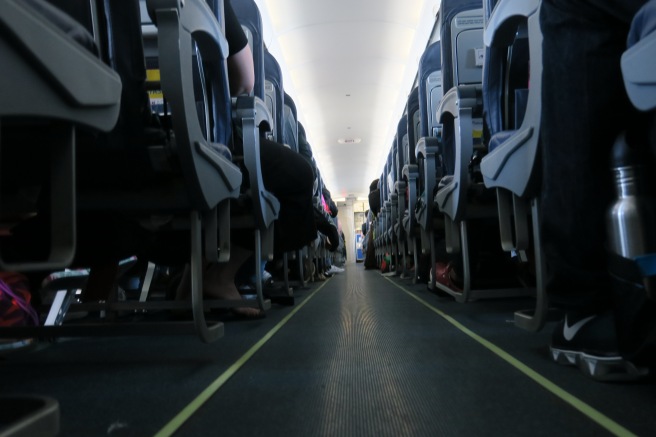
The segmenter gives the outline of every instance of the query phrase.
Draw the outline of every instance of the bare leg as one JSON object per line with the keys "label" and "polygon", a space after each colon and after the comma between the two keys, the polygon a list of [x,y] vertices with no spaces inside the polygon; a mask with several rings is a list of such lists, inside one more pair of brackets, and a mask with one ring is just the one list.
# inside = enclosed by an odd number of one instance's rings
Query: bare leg
{"label": "bare leg", "polygon": [[[241,296],[235,284],[235,277],[237,272],[242,265],[250,257],[251,252],[238,246],[234,245],[231,247],[230,260],[226,263],[212,264],[205,270],[204,277],[204,294],[209,297],[231,300],[241,300]],[[242,316],[256,318],[263,316],[261,309],[247,307],[233,308],[233,313]]]}
{"label": "bare leg", "polygon": [[[241,300],[241,296],[234,282],[237,271],[250,256],[251,252],[238,246],[234,245],[231,248],[230,259],[227,263],[211,264],[204,269],[203,278],[203,292],[204,296],[217,299],[236,300]],[[182,299],[189,296],[190,278],[189,266],[186,266],[181,282],[176,294],[176,299]],[[241,307],[232,309],[235,314],[246,317],[258,318],[263,315],[262,311],[256,308]]]}

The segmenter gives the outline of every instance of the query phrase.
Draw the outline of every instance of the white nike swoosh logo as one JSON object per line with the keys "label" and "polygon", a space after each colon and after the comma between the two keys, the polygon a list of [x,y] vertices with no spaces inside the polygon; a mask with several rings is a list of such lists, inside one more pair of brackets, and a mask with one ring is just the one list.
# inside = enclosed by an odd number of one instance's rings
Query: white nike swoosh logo
{"label": "white nike swoosh logo", "polygon": [[595,317],[595,314],[586,318],[580,320],[570,327],[568,324],[567,317],[566,315],[563,332],[564,337],[567,341],[571,341],[577,333],[584,325]]}

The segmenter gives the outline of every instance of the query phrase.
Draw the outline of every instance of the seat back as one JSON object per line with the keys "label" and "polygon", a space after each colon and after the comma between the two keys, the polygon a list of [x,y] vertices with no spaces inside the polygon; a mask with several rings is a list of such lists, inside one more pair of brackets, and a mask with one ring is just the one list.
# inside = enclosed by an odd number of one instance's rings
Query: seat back
{"label": "seat back", "polygon": [[415,149],[416,144],[422,133],[422,120],[420,111],[419,92],[419,87],[414,87],[409,95],[406,108],[407,136],[407,144],[404,148],[404,164],[407,165],[416,163]]}
{"label": "seat back", "polygon": [[[483,29],[484,21],[483,17],[482,0],[444,0],[441,6],[441,37],[442,45],[441,49],[442,61],[442,91],[447,94],[451,88],[463,85],[480,85],[482,81],[482,71],[484,56]],[[454,146],[456,133],[453,124],[443,122],[442,138],[445,146],[442,151],[444,170],[447,175],[451,175],[459,171],[458,160]],[[479,114],[475,114],[472,120],[474,141],[475,145],[481,142],[482,132],[482,120]],[[462,158],[468,161],[471,157],[467,156]]]}
{"label": "seat back", "polygon": [[266,105],[273,117],[274,121],[272,128],[273,139],[277,142],[283,142],[282,134],[283,130],[284,109],[283,108],[284,91],[281,68],[279,64],[273,55],[269,52],[265,50],[264,56],[265,74],[265,99]]}
{"label": "seat back", "polygon": [[[497,39],[497,43],[491,46],[486,46],[486,55],[483,70],[483,96],[485,108],[484,113],[489,138],[503,130],[517,129],[521,123],[526,107],[526,98],[528,94],[529,70],[529,53],[528,30],[526,19],[516,15],[507,18],[506,24],[507,28],[504,32],[505,43],[501,43],[501,34]],[[487,28],[492,11],[498,0],[486,0],[484,11]]]}
{"label": "seat back", "polygon": [[291,147],[291,149],[297,152],[299,151],[298,136],[298,117],[296,105],[291,97],[286,92],[284,95],[284,114],[283,119],[284,123],[283,134],[283,142]]}
{"label": "seat back", "polygon": [[[485,43],[490,49],[490,58],[485,68],[488,86],[483,97],[486,105],[486,119],[490,133],[490,153],[481,161],[481,170],[485,186],[505,188],[521,198],[533,192],[537,186],[536,173],[541,112],[542,38],[539,22],[540,0],[523,1],[511,0],[500,0],[490,15],[486,26]],[[521,97],[511,99],[510,95]]]}
{"label": "seat back", "polygon": [[435,136],[437,131],[436,110],[442,98],[444,91],[442,87],[442,65],[441,42],[437,41],[428,46],[424,52],[420,60],[418,70],[418,93],[421,124],[421,137]]}
{"label": "seat back", "polygon": [[395,135],[390,148],[388,155],[386,167],[386,176],[385,180],[387,185],[386,193],[387,195],[386,200],[391,200],[391,194],[394,193],[394,184],[396,180],[396,153],[397,155],[396,144],[397,140]]}
{"label": "seat back", "polygon": [[417,191],[419,211],[418,217],[422,227],[422,237],[426,240],[426,233],[432,222],[432,206],[433,192],[436,181],[443,175],[441,158],[432,154],[428,156],[423,156],[421,160],[417,159],[421,151],[417,147],[417,142],[422,141],[422,148],[426,143],[426,139],[430,137],[436,138],[438,134],[439,122],[436,114],[444,93],[442,74],[442,43],[438,40],[427,47],[421,57],[418,68],[418,96],[420,136],[415,143],[415,161],[418,165],[418,184]]}
{"label": "seat back", "polygon": [[298,137],[299,153],[307,159],[312,161],[313,167],[317,165],[314,161],[313,154],[311,146],[307,140],[306,132],[303,125],[300,121],[297,123],[298,131]]}
{"label": "seat back", "polygon": [[[507,48],[503,47],[491,47],[486,45],[485,50],[485,60],[483,68],[483,81],[484,115],[486,125],[489,137],[502,129],[503,123],[502,115],[503,114],[501,102],[503,90],[503,81],[504,63],[502,62],[507,52]],[[487,28],[491,14],[499,0],[484,0],[483,8],[485,29]]]}
{"label": "seat back", "polygon": [[482,80],[482,69],[484,57],[483,34],[484,18],[483,20],[482,0],[442,0],[440,16],[441,26],[441,47],[443,75],[443,88],[445,93],[454,86],[466,84],[480,84]]}
{"label": "seat back", "polygon": [[[141,7],[138,0],[130,0],[125,2],[97,1],[97,10],[102,18],[101,35],[106,35],[106,51],[109,63],[121,76],[124,86],[119,124],[103,147],[108,157],[118,157],[125,154],[131,158],[130,178],[141,186],[147,185],[149,190],[159,191],[163,181],[173,181],[180,175],[184,188],[176,195],[149,196],[154,203],[135,198],[131,207],[154,209],[174,207],[192,208],[201,211],[209,211],[225,198],[237,196],[241,181],[241,174],[231,160],[221,152],[218,143],[225,147],[230,131],[229,90],[225,60],[228,54],[227,42],[215,15],[205,1],[194,0],[177,9],[171,9],[166,1],[150,0],[146,3],[149,18],[157,27],[157,47],[149,46],[148,60],[159,68],[161,89],[166,100],[170,102],[170,126],[175,136],[175,146],[167,144],[166,134],[154,119],[147,93],[146,53],[143,40]],[[199,88],[206,92],[208,105],[206,112],[200,111],[196,101]],[[127,163],[123,162],[118,168],[125,169]],[[202,75],[198,75],[202,64]],[[128,188],[136,189],[131,183]],[[208,119],[206,126],[202,121]]]}
{"label": "seat back", "polygon": [[395,153],[395,181],[397,182],[403,180],[402,171],[407,162],[406,160],[408,145],[408,114],[404,113],[397,124],[397,130],[393,146]]}

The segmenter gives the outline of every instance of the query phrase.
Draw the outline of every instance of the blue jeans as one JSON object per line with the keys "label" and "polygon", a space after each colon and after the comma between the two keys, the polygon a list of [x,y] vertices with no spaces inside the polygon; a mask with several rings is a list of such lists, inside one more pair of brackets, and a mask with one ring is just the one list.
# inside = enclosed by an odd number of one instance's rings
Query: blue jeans
{"label": "blue jeans", "polygon": [[620,132],[626,131],[630,141],[637,144],[644,140],[639,135],[644,116],[633,109],[625,93],[620,68],[620,56],[626,48],[626,39],[633,15],[647,0],[542,0],[541,23],[543,35],[542,118],[541,130],[542,160],[541,230],[548,270],[548,289],[552,303],[568,308],[602,309],[610,304],[610,279],[608,274],[605,215],[614,195],[610,158],[611,147]]}

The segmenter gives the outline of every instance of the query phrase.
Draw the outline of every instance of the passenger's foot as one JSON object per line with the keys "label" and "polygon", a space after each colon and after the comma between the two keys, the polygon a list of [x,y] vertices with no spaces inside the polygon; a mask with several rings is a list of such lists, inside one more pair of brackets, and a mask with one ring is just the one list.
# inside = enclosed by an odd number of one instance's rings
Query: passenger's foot
{"label": "passenger's foot", "polygon": [[647,376],[650,371],[646,368],[637,366],[633,363],[623,358],[618,351],[617,340],[614,318],[611,312],[579,316],[569,314],[556,327],[552,335],[550,350],[552,359],[559,364],[576,366],[587,376],[598,381],[632,381]]}
{"label": "passenger's foot", "polygon": [[[243,299],[233,281],[220,281],[220,275],[213,274],[211,266],[206,272],[203,289],[203,293],[205,297],[210,299],[233,300],[238,301]],[[236,307],[231,309],[232,314],[240,318],[247,319],[259,319],[265,317],[265,312],[259,308],[247,307]]]}
{"label": "passenger's foot", "polygon": [[[203,296],[207,299],[236,300],[243,300],[234,282],[228,280],[223,280],[220,269],[217,265],[211,265],[206,268],[203,275]],[[190,270],[188,265],[184,272],[176,293],[176,300],[185,300],[190,299],[191,295],[190,291]],[[236,307],[231,309],[231,313],[240,318],[251,319],[257,319],[265,317],[265,312],[258,308],[248,307]],[[187,312],[173,312],[179,316]]]}
{"label": "passenger's foot", "polygon": [[436,282],[441,284],[445,286],[454,291],[462,292],[462,288],[457,282],[453,264],[450,263],[436,262],[435,269],[436,279],[435,277]]}
{"label": "passenger's foot", "polygon": [[342,273],[346,270],[345,269],[334,265],[330,265],[332,266],[326,271],[326,274],[331,274]]}

